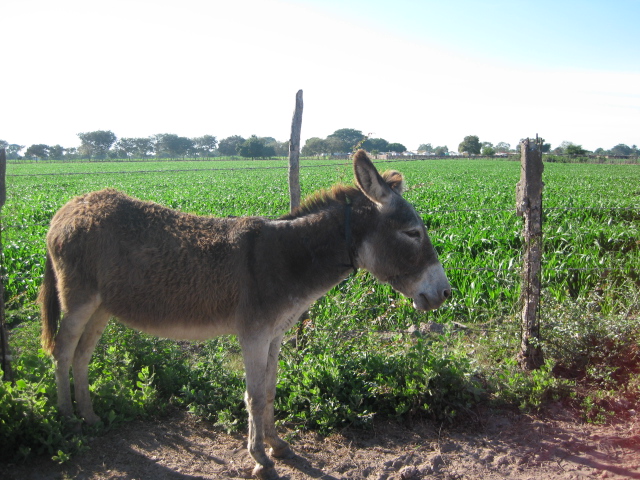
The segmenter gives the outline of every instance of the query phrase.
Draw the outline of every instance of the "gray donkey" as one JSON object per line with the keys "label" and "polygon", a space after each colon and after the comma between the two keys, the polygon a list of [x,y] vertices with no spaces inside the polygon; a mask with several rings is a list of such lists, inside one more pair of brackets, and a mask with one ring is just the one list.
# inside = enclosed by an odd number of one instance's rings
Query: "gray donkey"
{"label": "gray donkey", "polygon": [[88,387],[88,364],[97,342],[111,316],[137,330],[172,339],[203,340],[226,334],[238,335],[246,372],[246,405],[249,416],[248,450],[257,463],[253,473],[260,478],[278,478],[273,462],[265,451],[265,442],[271,447],[270,454],[277,459],[294,456],[290,446],[277,435],[274,420],[274,401],[278,357],[283,336],[311,304],[355,270],[362,267],[412,300],[418,310],[436,309],[450,296],[451,287],[419,215],[402,196],[403,177],[395,170],[380,174],[362,149],[353,158],[356,187],[339,185],[311,196],[294,212],[275,220],[258,217],[216,218],[182,213],[108,189],[73,198],[54,215],[47,237],[47,255],[44,279],[39,297],[42,309],[42,340],[44,349],[54,356],[59,410],[64,416],[73,416],[69,369],[73,368],[78,414],[91,424],[100,420],[93,410]]}

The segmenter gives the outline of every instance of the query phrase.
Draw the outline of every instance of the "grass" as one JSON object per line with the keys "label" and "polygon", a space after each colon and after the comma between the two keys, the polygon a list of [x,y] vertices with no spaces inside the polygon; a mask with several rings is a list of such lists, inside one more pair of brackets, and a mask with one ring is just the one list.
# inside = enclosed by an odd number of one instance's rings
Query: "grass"
{"label": "grass", "polygon": [[[640,334],[637,325],[640,286],[639,201],[640,169],[634,165],[545,164],[543,292],[541,317],[546,365],[534,373],[521,372],[513,359],[518,345],[518,313],[522,220],[515,215],[515,189],[520,167],[517,162],[481,160],[428,160],[412,162],[378,162],[379,169],[394,168],[405,174],[409,188],[405,195],[423,217],[455,291],[443,309],[425,314],[414,311],[411,302],[362,271],[349,277],[312,306],[308,320],[291,332],[281,356],[277,403],[280,421],[294,430],[311,428],[324,432],[349,424],[366,427],[375,415],[392,416],[424,415],[450,422],[464,415],[480,401],[492,401],[525,409],[540,408],[550,399],[566,399],[582,410],[586,421],[606,421],[618,403],[637,401],[640,383],[637,369]],[[103,425],[79,435],[73,426],[57,420],[52,362],[39,348],[39,313],[33,304],[43,274],[44,238],[51,215],[72,196],[105,187],[114,187],[138,197],[197,214],[278,216],[288,211],[287,167],[283,161],[233,162],[88,163],[8,165],[8,198],[3,213],[3,277],[16,383],[0,383],[0,458],[5,461],[43,453],[61,462],[85,448],[86,436],[121,424],[134,417],[157,414],[174,404],[230,430],[244,429],[243,374],[236,340],[224,337],[201,343],[179,343],[147,336],[111,322],[99,344],[90,367],[92,395]],[[302,160],[301,179],[303,195],[340,181],[352,182],[351,168],[344,161]],[[410,335],[407,329],[433,320],[446,326],[443,334]]]}

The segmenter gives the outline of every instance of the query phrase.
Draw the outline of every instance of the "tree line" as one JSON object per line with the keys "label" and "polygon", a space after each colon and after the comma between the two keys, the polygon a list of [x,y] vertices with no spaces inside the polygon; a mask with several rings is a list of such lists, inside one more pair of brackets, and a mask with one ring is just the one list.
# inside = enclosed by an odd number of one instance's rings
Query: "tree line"
{"label": "tree line", "polygon": [[[28,147],[0,140],[0,148],[5,148],[9,159],[50,159],[54,160],[73,159],[132,159],[165,158],[179,159],[184,158],[206,159],[219,156],[239,156],[247,158],[266,158],[287,156],[289,151],[289,141],[282,142],[270,137],[259,137],[254,135],[246,139],[238,134],[219,140],[213,135],[191,138],[170,134],[160,134],[139,138],[118,138],[111,130],[99,130],[77,134],[81,142],[79,147],[66,148],[59,145],[34,144]],[[380,138],[368,138],[359,130],[343,128],[323,139],[316,137],[308,139],[302,149],[302,154],[306,156],[314,156],[340,154],[348,154],[356,148],[364,148],[371,152],[390,152],[403,153],[408,149],[400,143],[392,143]]]}
{"label": "tree line", "polygon": [[[59,145],[34,144],[28,147],[0,140],[0,148],[5,148],[8,159],[50,159],[54,160],[73,159],[136,159],[161,158],[182,159],[186,158],[205,159],[220,156],[239,156],[247,158],[261,158],[282,157],[288,155],[289,141],[282,142],[270,137],[260,137],[253,135],[247,139],[237,134],[220,140],[212,135],[190,138],[167,133],[143,137],[130,137],[118,138],[111,130],[99,130],[77,134],[81,142],[79,147],[66,148]],[[372,138],[355,129],[343,128],[337,130],[325,138],[316,137],[308,138],[301,150],[302,156],[321,156],[341,154],[348,154],[358,148],[362,148],[373,154],[384,153],[402,154],[408,151],[402,143],[393,143],[381,138]],[[604,156],[639,156],[637,145],[619,144],[607,150],[599,148],[591,152],[572,142],[564,141],[553,150],[548,142],[542,145],[543,153],[573,156],[597,155]],[[478,136],[468,135],[458,146],[458,154],[490,156],[519,153],[520,142],[513,148],[507,142],[481,142]],[[417,154],[441,156],[455,154],[446,146],[434,146],[430,143],[422,143],[417,150]]]}
{"label": "tree line", "polygon": [[[636,144],[630,147],[625,144],[619,144],[608,150],[601,148],[591,151],[586,150],[582,146],[569,141],[563,141],[560,145],[553,149],[550,143],[546,143],[542,138],[542,153],[577,157],[578,156],[596,155],[603,156],[638,156],[640,153]],[[523,139],[521,139],[513,150],[510,144],[505,142],[500,142],[494,146],[491,142],[481,142],[478,136],[473,135],[465,137],[458,147],[458,153],[463,154],[490,156],[499,154],[520,153],[520,146]],[[439,155],[442,153],[436,153],[437,149],[447,149],[444,147],[438,147],[434,150],[430,144],[422,144],[418,149],[418,153],[434,154]]]}
{"label": "tree line", "polygon": [[187,158],[206,159],[218,156],[233,156],[237,155],[254,158],[265,158],[277,156],[286,156],[288,152],[288,142],[279,142],[273,138],[252,136],[247,139],[237,135],[229,137],[219,141],[214,135],[207,135],[191,138],[179,136],[175,134],[158,134],[147,137],[124,137],[119,139],[111,130],[100,130],[78,134],[81,143],[79,147],[65,148],[60,145],[32,144],[21,154],[26,147],[0,140],[0,148],[6,148],[7,159],[50,159],[54,160],[73,159],[136,159],[159,158],[182,159]]}
{"label": "tree line", "polygon": [[393,143],[381,138],[370,138],[359,130],[348,128],[343,128],[337,130],[325,138],[313,137],[306,140],[305,144],[301,150],[302,156],[318,156],[340,154],[348,154],[358,148],[362,148],[374,154],[383,153],[403,153],[408,150],[403,144],[397,143]]}

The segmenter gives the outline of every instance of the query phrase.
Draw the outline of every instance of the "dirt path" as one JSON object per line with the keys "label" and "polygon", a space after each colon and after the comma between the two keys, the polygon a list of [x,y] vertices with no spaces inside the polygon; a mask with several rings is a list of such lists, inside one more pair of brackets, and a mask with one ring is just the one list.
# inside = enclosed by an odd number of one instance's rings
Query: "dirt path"
{"label": "dirt path", "polygon": [[[583,423],[569,410],[557,406],[544,416],[528,416],[505,412],[483,414],[478,421],[446,429],[432,423],[421,421],[408,426],[394,422],[377,423],[372,431],[349,430],[326,437],[307,432],[294,439],[293,445],[298,456],[291,460],[276,462],[277,469],[283,479],[298,480],[312,478],[329,480],[350,479],[398,480],[435,478],[450,479],[523,479],[640,478],[640,416],[633,411],[608,426],[596,426]],[[183,412],[176,412],[167,418],[151,421],[136,421],[92,440],[90,450],[62,466],[44,459],[33,460],[24,465],[0,465],[0,478],[9,480],[78,479],[226,479],[251,478],[253,463],[245,447],[243,435],[227,435]]]}

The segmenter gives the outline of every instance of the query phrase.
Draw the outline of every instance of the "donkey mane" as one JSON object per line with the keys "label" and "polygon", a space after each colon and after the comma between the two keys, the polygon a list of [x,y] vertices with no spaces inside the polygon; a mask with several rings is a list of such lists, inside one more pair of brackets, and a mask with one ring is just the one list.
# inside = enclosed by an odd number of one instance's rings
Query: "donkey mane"
{"label": "donkey mane", "polygon": [[[310,214],[316,213],[334,204],[343,205],[347,203],[351,203],[357,198],[364,195],[358,187],[339,183],[334,185],[329,189],[322,189],[311,194],[302,201],[300,206],[296,208],[290,213],[280,218],[286,220],[293,219]],[[389,170],[381,173],[383,180],[395,191],[400,194],[404,187],[404,180],[402,174],[394,170]]]}
{"label": "donkey mane", "polygon": [[282,220],[288,220],[315,213],[335,204],[343,205],[351,201],[362,194],[358,188],[351,185],[337,184],[328,189],[321,189],[308,196],[301,202],[300,206],[294,209],[291,213],[281,217]]}

